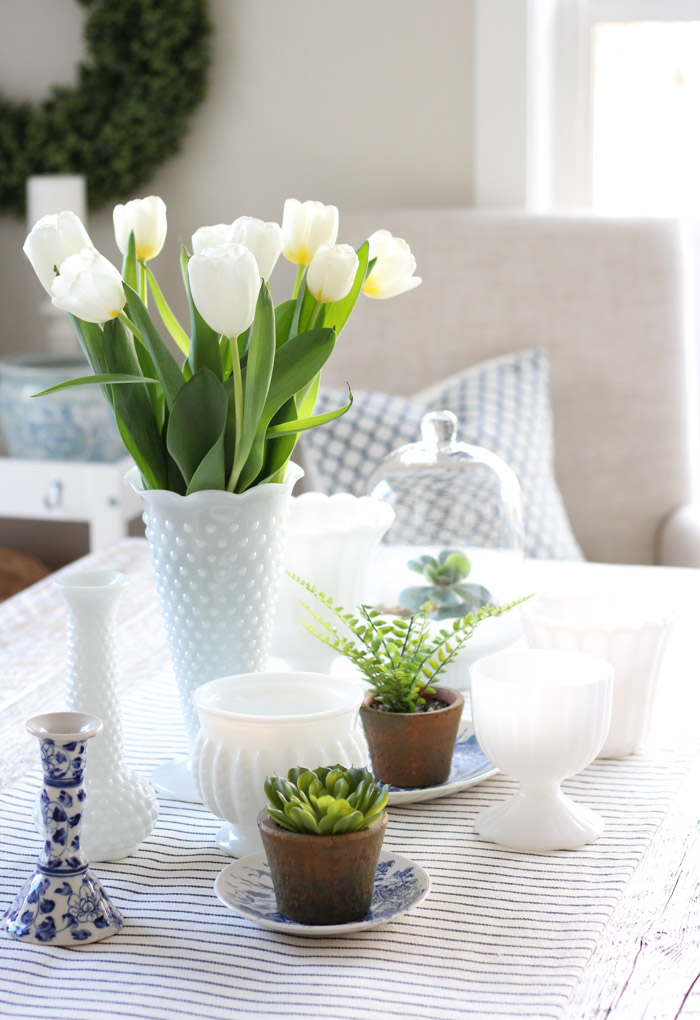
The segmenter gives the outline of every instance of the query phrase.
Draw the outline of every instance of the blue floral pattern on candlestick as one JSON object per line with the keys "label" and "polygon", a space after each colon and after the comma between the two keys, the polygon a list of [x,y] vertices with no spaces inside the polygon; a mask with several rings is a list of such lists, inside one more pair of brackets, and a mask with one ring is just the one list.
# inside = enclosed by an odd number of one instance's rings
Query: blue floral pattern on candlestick
{"label": "blue floral pattern on candlestick", "polygon": [[119,930],[124,921],[95,876],[90,873],[87,859],[80,847],[80,832],[85,794],[82,783],[85,764],[86,743],[82,741],[63,743],[44,737],[41,741],[41,758],[45,783],[40,798],[44,845],[33,874],[27,879],[4,916],[5,927],[10,934],[19,939],[40,944],[72,945],[94,941]]}
{"label": "blue floral pattern on candlestick", "polygon": [[341,925],[313,926],[300,924],[287,918],[278,911],[268,863],[263,853],[254,854],[229,866],[218,877],[215,889],[222,902],[241,915],[260,924],[264,927],[298,933],[324,935],[329,933],[364,929],[388,922],[416,906],[424,899],[429,890],[429,879],[427,873],[415,863],[400,855],[382,851],[376,872],[374,889],[369,912],[360,920]]}

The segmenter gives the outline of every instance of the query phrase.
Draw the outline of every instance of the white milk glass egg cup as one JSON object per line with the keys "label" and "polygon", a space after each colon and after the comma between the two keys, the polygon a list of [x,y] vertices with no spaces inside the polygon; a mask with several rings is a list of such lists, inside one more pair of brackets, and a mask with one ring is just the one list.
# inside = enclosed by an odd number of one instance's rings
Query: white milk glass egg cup
{"label": "white milk glass egg cup", "polygon": [[672,616],[664,611],[655,611],[653,607],[637,604],[634,600],[587,594],[551,592],[538,594],[537,600],[521,606],[521,618],[528,643],[533,648],[569,650],[596,655],[612,663],[614,668],[613,699],[610,729],[599,757],[620,758],[637,751],[646,740],[650,729],[662,660],[673,622]]}
{"label": "white milk glass egg cup", "polygon": [[526,649],[503,652],[483,659],[472,665],[471,681],[472,715],[477,740],[485,755],[504,772],[520,781],[518,793],[480,813],[475,820],[475,830],[486,839],[517,850],[541,852],[577,848],[597,839],[605,827],[601,817],[567,797],[560,789],[560,782],[582,771],[599,754],[610,725],[614,671],[611,664],[595,656],[574,652]]}
{"label": "white milk glass egg cup", "polygon": [[323,674],[284,672],[267,672],[226,677],[210,682],[194,690],[193,700],[201,725],[193,756],[193,776],[202,801],[216,816],[227,820],[215,839],[219,847],[237,858],[262,850],[256,817],[266,801],[263,786],[266,776],[274,774],[285,776],[289,769],[297,765],[313,768],[324,765],[367,766],[369,762],[368,748],[358,716],[365,691],[353,680]]}

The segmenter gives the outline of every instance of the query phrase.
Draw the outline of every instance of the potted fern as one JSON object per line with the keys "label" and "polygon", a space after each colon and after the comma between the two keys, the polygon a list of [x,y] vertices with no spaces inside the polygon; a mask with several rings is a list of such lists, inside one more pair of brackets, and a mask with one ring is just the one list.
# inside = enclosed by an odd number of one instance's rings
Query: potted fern
{"label": "potted fern", "polygon": [[363,917],[369,911],[377,866],[388,818],[385,808],[388,798],[388,787],[377,783],[366,768],[346,768],[337,765],[311,770],[298,766],[289,770],[286,779],[276,776],[267,777],[264,786],[267,804],[258,817],[258,824],[269,866],[279,912],[290,920],[309,925],[329,925],[347,923]]}
{"label": "potted fern", "polygon": [[395,787],[424,788],[444,783],[449,776],[464,700],[459,692],[435,684],[436,680],[454,660],[460,650],[483,620],[503,614],[523,600],[501,606],[485,605],[453,621],[451,625],[435,633],[430,623],[434,605],[428,601],[410,617],[387,616],[375,608],[363,605],[352,613],[335,604],[333,599],[293,573],[292,578],[309,592],[337,621],[337,627],[307,603],[301,602],[315,622],[302,621],[310,633],[352,662],[369,682],[370,688],[359,711],[369,746],[374,773],[378,779]]}

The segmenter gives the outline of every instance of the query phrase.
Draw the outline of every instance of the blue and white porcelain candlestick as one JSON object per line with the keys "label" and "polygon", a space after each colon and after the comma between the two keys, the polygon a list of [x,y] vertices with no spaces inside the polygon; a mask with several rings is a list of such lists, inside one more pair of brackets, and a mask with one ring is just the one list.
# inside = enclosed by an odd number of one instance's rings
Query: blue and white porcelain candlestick
{"label": "blue and white porcelain candlestick", "polygon": [[104,722],[104,728],[91,747],[91,765],[86,781],[89,798],[83,824],[82,842],[88,858],[93,862],[118,860],[130,855],[152,831],[158,816],[158,805],[155,792],[147,780],[127,764],[124,756],[116,632],[116,606],[128,582],[125,575],[115,570],[64,570],[53,582],[65,601],[67,613],[66,705],[69,710],[99,716]]}
{"label": "blue and white porcelain candlestick", "polygon": [[25,942],[56,945],[78,945],[102,939],[118,931],[123,925],[122,917],[90,870],[87,858],[80,844],[81,823],[86,794],[83,780],[87,741],[102,731],[102,721],[96,717],[80,713],[64,712],[37,716],[27,722],[27,730],[40,740],[44,783],[41,798],[44,844],[34,872],[20,890],[4,917],[5,926],[10,935]]}

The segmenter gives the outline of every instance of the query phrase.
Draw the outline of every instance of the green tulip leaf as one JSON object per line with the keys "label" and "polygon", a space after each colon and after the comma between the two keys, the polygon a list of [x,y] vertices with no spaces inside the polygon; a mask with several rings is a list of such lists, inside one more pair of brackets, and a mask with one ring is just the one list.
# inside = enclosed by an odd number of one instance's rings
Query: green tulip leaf
{"label": "green tulip leaf", "polygon": [[282,346],[289,339],[294,312],[296,305],[296,300],[289,299],[281,303],[275,307],[275,334],[277,347]]}
{"label": "green tulip leaf", "polygon": [[249,455],[264,411],[271,381],[276,352],[274,308],[267,283],[262,282],[257,302],[255,316],[250,330],[243,402],[243,411],[241,433],[236,444],[233,466],[229,482],[235,485],[241,470]]}
{"label": "green tulip leaf", "polygon": [[125,285],[129,318],[136,326],[140,332],[147,350],[150,355],[163,391],[168,409],[171,411],[179,393],[185,384],[180,367],[155,327],[142,300],[133,288]]}
{"label": "green tulip leaf", "polygon": [[[146,484],[152,488],[168,488],[167,458],[159,422],[156,418],[151,401],[145,387],[141,385],[119,385],[111,389],[111,399],[119,432],[128,451],[136,463]],[[112,374],[123,375],[141,375],[140,366],[134,350],[134,344],[121,323],[116,318],[105,323],[102,333],[103,352],[107,367]]]}
{"label": "green tulip leaf", "polygon": [[[225,387],[208,368],[202,368],[195,373],[188,382],[184,383],[170,413],[167,429],[167,448],[180,470],[187,485],[187,493],[204,489],[223,489],[225,481],[224,466],[224,436],[228,406],[228,399]],[[202,408],[206,408],[208,413],[202,414]]]}
{"label": "green tulip leaf", "polygon": [[277,349],[269,388],[265,404],[250,453],[237,481],[235,491],[242,492],[256,482],[265,462],[267,431],[274,417],[287,402],[301,389],[309,384],[319,372],[332,353],[336,340],[333,330],[322,329],[310,331],[292,337],[282,346]]}
{"label": "green tulip leaf", "polygon": [[125,283],[134,289],[138,289],[138,265],[136,253],[136,247],[133,229],[129,235],[123,259],[121,275]]}
{"label": "green tulip leaf", "polygon": [[144,261],[143,267],[157,308],[163,322],[172,338],[183,353],[187,357],[189,352],[190,342],[189,338],[168,304],[159,286],[153,273]]}
{"label": "green tulip leaf", "polygon": [[353,401],[352,393],[348,384],[348,393],[349,399],[348,403],[339,408],[327,412],[319,415],[301,419],[301,418],[271,426],[268,429],[266,434],[268,438],[299,432],[322,425],[339,417],[346,413],[352,405]]}
{"label": "green tulip leaf", "polygon": [[52,393],[71,388],[81,386],[98,384],[102,385],[107,384],[134,383],[152,383],[158,381],[154,379],[149,379],[139,375],[132,375],[113,373],[102,374],[70,379],[46,389],[38,393],[30,395],[33,397],[40,397]]}

